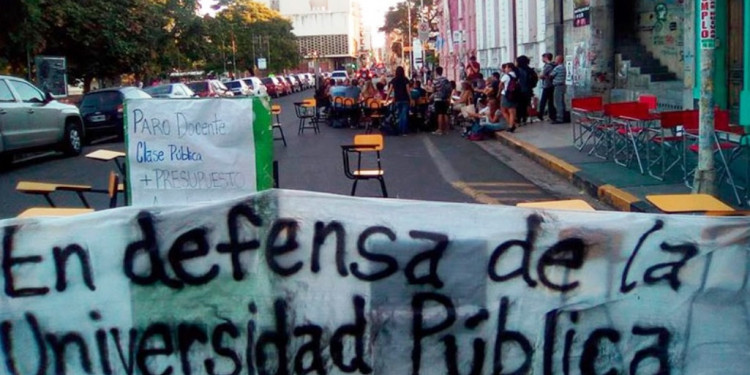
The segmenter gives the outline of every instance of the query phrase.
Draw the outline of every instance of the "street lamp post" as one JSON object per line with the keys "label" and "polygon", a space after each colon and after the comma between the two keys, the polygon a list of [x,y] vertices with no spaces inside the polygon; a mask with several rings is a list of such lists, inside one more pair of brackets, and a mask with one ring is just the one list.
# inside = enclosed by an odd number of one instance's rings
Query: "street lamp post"
{"label": "street lamp post", "polygon": [[[407,4],[408,26],[408,38],[409,46],[411,46],[412,50],[410,50],[409,57],[410,55],[407,77],[411,77],[413,62],[412,30],[411,9],[411,4],[410,0],[407,0]],[[402,45],[402,53],[403,51],[403,43]],[[402,60],[403,62],[403,57]]]}

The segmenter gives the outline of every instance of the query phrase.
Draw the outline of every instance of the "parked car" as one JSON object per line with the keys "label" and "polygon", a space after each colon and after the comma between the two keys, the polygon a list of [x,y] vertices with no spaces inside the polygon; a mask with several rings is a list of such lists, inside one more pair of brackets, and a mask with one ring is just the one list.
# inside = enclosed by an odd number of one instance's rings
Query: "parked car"
{"label": "parked car", "polygon": [[292,75],[288,75],[290,76],[286,76],[282,77],[291,86],[292,92],[298,92],[302,91],[302,87],[298,79]]}
{"label": "parked car", "polygon": [[254,96],[264,96],[268,95],[268,91],[265,85],[259,78],[255,77],[249,77],[247,78],[243,78],[243,80],[251,89]]}
{"label": "parked car", "polygon": [[19,78],[0,75],[0,166],[9,164],[12,160],[14,154],[23,150],[44,149],[56,149],[64,152],[69,155],[77,155],[81,153],[84,134],[83,122],[78,109],[72,105],[60,103],[53,99],[49,93],[45,93],[29,82]]}
{"label": "parked car", "polygon": [[188,86],[182,83],[173,83],[169,84],[161,85],[149,87],[142,89],[153,98],[189,98],[197,96]]}
{"label": "parked car", "polygon": [[371,73],[369,69],[364,68],[359,70],[358,70],[355,75],[357,79],[369,79],[373,78],[373,74]]}
{"label": "parked car", "polygon": [[334,79],[337,83],[343,82],[344,80],[349,79],[349,76],[347,71],[343,70],[336,70],[338,71],[333,71],[330,76],[330,78]]}
{"label": "parked car", "polygon": [[211,80],[206,80],[190,82],[186,85],[191,89],[200,97],[230,97],[235,95],[223,83],[218,80],[210,79]]}
{"label": "parked car", "polygon": [[272,76],[274,77],[270,77],[275,83],[277,86],[277,88],[281,88],[281,92],[280,90],[281,95],[287,95],[292,93],[292,88],[290,84],[284,79],[277,76]]}
{"label": "parked car", "polygon": [[252,90],[245,81],[241,79],[234,80],[225,82],[223,84],[233,92],[234,96],[252,96],[253,94]]}
{"label": "parked car", "polygon": [[305,73],[304,75],[307,77],[309,82],[310,82],[310,87],[315,89],[317,76],[311,73]]}
{"label": "parked car", "polygon": [[133,99],[152,98],[149,94],[142,90],[135,87],[120,87],[116,88],[108,88],[90,92],[84,95],[80,103],[80,112],[83,119],[84,128],[87,135],[87,140],[92,140],[94,135],[115,135],[122,139],[124,135],[124,103],[126,99]]}
{"label": "parked car", "polygon": [[282,95],[283,89],[284,88],[277,86],[276,80],[275,82],[271,77],[266,77],[261,79],[261,81],[267,89],[267,93],[271,96],[275,98],[277,98]]}

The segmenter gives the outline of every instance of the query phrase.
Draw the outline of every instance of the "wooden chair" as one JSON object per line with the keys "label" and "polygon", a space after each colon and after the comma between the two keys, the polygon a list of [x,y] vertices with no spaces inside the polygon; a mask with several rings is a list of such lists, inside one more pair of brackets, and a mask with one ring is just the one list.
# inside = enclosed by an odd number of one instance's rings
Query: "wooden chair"
{"label": "wooden chair", "polygon": [[[21,181],[17,186],[18,191],[29,194],[43,194],[51,207],[33,207],[26,210],[19,215],[19,217],[50,216],[70,216],[93,211],[88,202],[83,195],[84,192],[103,193],[107,193],[109,197],[109,202],[108,207],[113,208],[117,206],[117,196],[120,191],[123,191],[123,187],[119,180],[119,176],[116,172],[111,171],[108,178],[106,190],[101,190],[93,189],[87,185],[72,185]],[[70,208],[72,207],[59,208],[54,204],[49,195],[53,192],[58,190],[63,191],[75,191],[78,195],[85,207],[86,208]],[[50,190],[54,186],[59,188]]]}
{"label": "wooden chair", "polygon": [[519,207],[549,209],[563,210],[586,211],[595,211],[595,208],[593,207],[585,201],[580,199],[571,199],[567,200],[540,201],[530,202],[522,202],[515,205]]}
{"label": "wooden chair", "polygon": [[646,200],[664,213],[673,214],[697,213],[716,212],[724,212],[729,213],[735,211],[732,207],[713,196],[708,194],[655,194],[653,195],[646,195]]}
{"label": "wooden chair", "polygon": [[280,135],[278,137],[274,135],[273,140],[282,140],[284,146],[286,147],[287,145],[282,127],[280,122],[281,106],[274,103],[271,108],[271,113],[276,117],[272,124],[272,131],[277,129]]}
{"label": "wooden chair", "polygon": [[314,115],[315,109],[314,107],[310,107],[303,102],[294,102],[295,110],[295,114],[299,120],[298,135],[302,135],[305,129],[313,129],[315,134],[320,132],[318,125],[316,121],[314,121],[315,113]]}
{"label": "wooden chair", "polygon": [[365,130],[366,133],[371,133],[375,129],[380,129],[381,125],[384,118],[383,109],[382,105],[379,100],[373,99],[368,101],[367,106],[367,110],[369,113],[369,121],[366,123]]}
{"label": "wooden chair", "polygon": [[57,191],[68,191],[75,192],[85,207],[90,209],[90,205],[83,193],[93,191],[92,186],[88,185],[67,184],[61,183],[27,181],[20,181],[16,187],[16,191],[27,194],[31,194],[42,195],[48,203],[50,207],[56,207],[56,205],[52,199],[51,194]]}
{"label": "wooden chair", "polygon": [[[362,180],[377,179],[380,184],[383,197],[388,197],[387,191],[384,179],[384,171],[381,164],[381,156],[380,152],[384,147],[384,140],[382,134],[360,134],[355,136],[353,144],[341,146],[343,159],[344,169],[346,177],[354,181],[352,186],[351,195],[355,195],[358,181]],[[375,160],[363,160],[363,155],[374,154]],[[356,154],[356,165],[352,165],[351,158],[351,154]],[[363,167],[366,162],[367,166]]]}

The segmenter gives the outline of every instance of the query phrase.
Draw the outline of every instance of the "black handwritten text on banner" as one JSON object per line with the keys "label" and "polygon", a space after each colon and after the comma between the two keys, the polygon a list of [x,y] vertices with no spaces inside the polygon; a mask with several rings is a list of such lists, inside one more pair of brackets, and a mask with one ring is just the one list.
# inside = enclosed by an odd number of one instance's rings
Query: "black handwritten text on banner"
{"label": "black handwritten text on banner", "polygon": [[366,199],[277,190],[202,207],[152,210],[122,208],[64,220],[0,221],[3,293],[0,302],[0,372],[4,374],[573,374],[743,373],[748,362],[748,219],[740,218],[671,217],[645,214],[535,211],[521,208]]}

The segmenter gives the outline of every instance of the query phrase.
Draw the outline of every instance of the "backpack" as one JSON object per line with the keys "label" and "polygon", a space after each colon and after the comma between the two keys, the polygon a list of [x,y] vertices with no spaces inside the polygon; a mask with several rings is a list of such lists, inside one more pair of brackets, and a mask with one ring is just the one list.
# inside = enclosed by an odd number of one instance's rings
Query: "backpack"
{"label": "backpack", "polygon": [[443,78],[439,80],[441,84],[439,88],[438,95],[436,95],[436,99],[446,100],[450,98],[453,90],[450,83],[447,79]]}
{"label": "backpack", "polygon": [[520,98],[521,92],[521,86],[518,78],[508,75],[510,79],[505,90],[505,96],[507,100],[512,101],[516,101]]}

